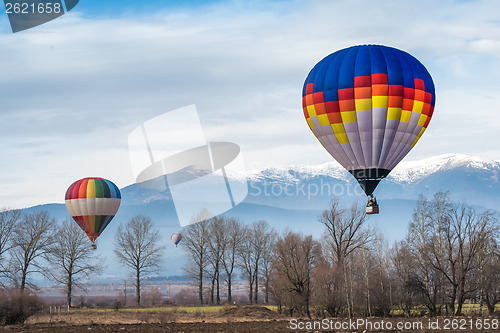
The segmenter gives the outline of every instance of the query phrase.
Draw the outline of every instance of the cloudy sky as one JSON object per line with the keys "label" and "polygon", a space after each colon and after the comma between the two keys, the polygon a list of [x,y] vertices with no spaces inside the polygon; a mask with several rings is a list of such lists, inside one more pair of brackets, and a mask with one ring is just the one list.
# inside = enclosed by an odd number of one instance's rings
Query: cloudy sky
{"label": "cloudy sky", "polygon": [[87,176],[100,176],[113,180],[120,188],[134,182],[129,160],[127,138],[131,131],[142,123],[165,112],[191,104],[196,104],[207,138],[233,142],[241,145],[248,170],[296,164],[318,164],[332,160],[308,129],[301,110],[301,88],[308,71],[322,58],[339,49],[358,44],[382,44],[402,49],[414,55],[427,67],[436,85],[436,110],[427,132],[406,159],[414,160],[447,153],[459,153],[500,160],[498,141],[500,130],[500,2],[496,0],[473,1],[431,0],[411,1],[333,0],[191,1],[82,0],[72,12],[44,25],[12,35],[5,13],[0,13],[0,178],[0,206],[22,207],[51,202],[62,202],[66,188],[75,180]]}

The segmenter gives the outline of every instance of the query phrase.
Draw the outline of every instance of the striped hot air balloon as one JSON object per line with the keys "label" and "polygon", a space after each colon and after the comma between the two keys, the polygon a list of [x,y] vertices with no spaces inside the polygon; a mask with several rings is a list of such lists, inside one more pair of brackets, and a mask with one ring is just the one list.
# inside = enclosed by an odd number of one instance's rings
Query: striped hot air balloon
{"label": "striped hot air balloon", "polygon": [[176,248],[178,244],[179,244],[182,239],[182,235],[179,233],[172,233],[170,237],[172,241],[176,246]]}
{"label": "striped hot air balloon", "polygon": [[324,147],[337,161],[355,177],[367,195],[371,197],[376,187],[417,143],[427,128],[433,115],[435,103],[435,88],[432,78],[424,66],[410,54],[394,48],[378,45],[363,45],[346,48],[329,55],[315,65],[305,80],[302,97],[304,115],[311,130]]}
{"label": "striped hot air balloon", "polygon": [[121,195],[117,186],[110,181],[102,178],[83,178],[73,183],[66,191],[65,202],[69,213],[76,222],[86,233],[92,243],[92,249],[96,248],[94,242],[108,225],[118,211],[121,200]]}

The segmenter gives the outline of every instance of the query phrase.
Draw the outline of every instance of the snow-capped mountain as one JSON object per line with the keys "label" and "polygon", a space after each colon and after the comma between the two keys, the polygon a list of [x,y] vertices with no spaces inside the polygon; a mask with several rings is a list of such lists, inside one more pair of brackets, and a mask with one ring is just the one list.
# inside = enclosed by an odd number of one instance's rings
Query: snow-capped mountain
{"label": "snow-capped mountain", "polygon": [[402,162],[391,172],[390,177],[396,181],[403,183],[410,183],[418,181],[433,173],[449,171],[455,169],[464,169],[467,171],[473,172],[482,170],[485,171],[491,171],[496,175],[500,169],[500,162],[465,155],[453,154],[447,154],[429,158],[423,160],[407,162]]}
{"label": "snow-capped mountain", "polygon": [[251,171],[246,174],[249,181],[257,181],[265,179],[275,179],[278,181],[283,181],[291,183],[295,183],[305,178],[310,179],[319,176],[324,176],[346,181],[349,180],[350,175],[346,171],[338,162],[329,162],[318,165],[305,166],[301,165],[297,166],[291,166],[287,168],[269,168],[259,171]]}
{"label": "snow-capped mountain", "polygon": [[[449,191],[451,198],[494,209],[498,208],[497,200],[500,196],[500,186],[499,182],[500,168],[500,162],[476,157],[454,154],[447,154],[416,161],[402,162],[380,183],[375,192],[380,199],[396,199],[417,200],[420,194],[429,196],[439,191]],[[312,208],[318,208],[333,197],[361,199],[365,196],[352,176],[336,162],[330,162],[315,166],[294,166],[287,168],[272,168],[257,172],[251,172],[248,176],[250,187],[249,201],[264,204],[276,205],[285,209],[289,205],[297,207],[296,199],[304,200],[306,196],[307,202],[302,201],[302,205]],[[284,192],[283,187],[287,187],[286,200],[282,201]]]}
{"label": "snow-capped mountain", "polygon": [[492,209],[498,209],[498,201],[500,197],[500,185],[499,181],[500,169],[500,162],[481,158],[462,155],[443,155],[415,162],[403,163],[391,173],[385,183],[381,182],[379,196],[386,196],[390,198],[409,199],[415,199],[420,195],[430,196],[438,191],[448,191],[451,198],[458,201],[463,201],[470,204]]}
{"label": "snow-capped mountain", "polygon": [[[497,172],[500,168],[500,162],[477,157],[458,154],[446,154],[415,161],[401,162],[397,166],[390,174],[388,178],[401,183],[414,183],[434,173],[439,172],[448,171],[459,168],[464,168],[472,172],[480,170],[487,170]],[[310,179],[319,176],[335,178],[340,180],[349,181],[351,176],[339,163],[333,161],[318,165],[304,166],[293,166],[286,168],[270,168],[260,171],[252,171],[248,172],[247,176],[250,181],[258,181],[265,178],[294,183],[299,181],[299,178],[306,178]]]}

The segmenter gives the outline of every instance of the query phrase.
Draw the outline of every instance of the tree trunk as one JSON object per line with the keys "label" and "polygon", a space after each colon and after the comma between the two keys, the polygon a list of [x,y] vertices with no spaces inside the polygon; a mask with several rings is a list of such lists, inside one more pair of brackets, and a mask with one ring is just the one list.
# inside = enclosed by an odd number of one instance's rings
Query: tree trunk
{"label": "tree trunk", "polygon": [[460,316],[462,311],[463,305],[465,301],[465,291],[464,293],[465,287],[465,278],[463,278],[460,282],[457,293],[456,294],[457,307],[455,313],[456,316]]}
{"label": "tree trunk", "polygon": [[199,281],[198,290],[200,305],[203,305],[203,270],[201,267],[199,271],[199,277],[198,275]]}
{"label": "tree trunk", "polygon": [[480,261],[480,285],[479,298],[480,296],[479,305],[479,316],[482,316],[483,314],[483,308],[484,302],[483,298],[484,292],[483,286],[484,288],[484,258],[481,254],[479,261]]}
{"label": "tree trunk", "polygon": [[453,287],[450,302],[450,309],[452,314],[455,313],[455,304],[457,296],[457,286],[454,286],[453,284],[452,289]]}
{"label": "tree trunk", "polygon": [[253,304],[253,298],[252,300],[253,292],[253,280],[251,274],[249,277],[249,303],[252,304]]}
{"label": "tree trunk", "polygon": [[456,316],[460,316],[462,315],[462,311],[463,305],[466,299],[464,290],[465,286],[461,286],[460,285],[459,290],[457,297],[457,307],[455,313]]}
{"label": "tree trunk", "polygon": [[[306,287],[307,288],[304,293],[305,297],[305,299],[306,313],[309,319],[311,319],[310,311],[309,307],[310,297],[310,282],[307,282]],[[310,280],[310,272],[308,272],[308,276]]]}
{"label": "tree trunk", "polygon": [[210,294],[211,300],[210,298],[211,304],[212,305],[214,305],[214,297],[215,281],[215,272],[213,278],[212,276],[211,285]]}
{"label": "tree trunk", "polygon": [[354,298],[353,288],[353,284],[352,265],[352,261],[350,261],[349,264],[349,277],[350,295],[350,303],[351,314],[355,313],[354,312],[354,303],[353,296]]}
{"label": "tree trunk", "polygon": [[265,303],[268,304],[269,302],[269,276],[266,272],[265,290]]}
{"label": "tree trunk", "polygon": [[220,279],[218,268],[216,274],[217,275],[216,280],[216,301],[217,305],[220,305],[221,301],[220,296],[220,284],[219,277]]}
{"label": "tree trunk", "polygon": [[459,301],[456,309],[455,315],[457,316],[461,316],[462,309],[463,305],[463,302],[461,301]]}
{"label": "tree trunk", "polygon": [[488,309],[489,315],[493,315],[495,310],[495,304],[491,304],[490,302],[485,302]]}
{"label": "tree trunk", "polygon": [[255,304],[258,304],[258,264],[257,262],[255,269],[254,275],[255,285],[255,291],[254,295],[255,299]]}
{"label": "tree trunk", "polygon": [[343,271],[344,275],[344,283],[346,298],[348,313],[349,318],[352,318],[350,303],[349,291],[347,275],[347,271],[345,266],[345,262],[343,262],[343,263],[339,265]]}
{"label": "tree trunk", "polygon": [[25,269],[24,270],[23,268],[22,273],[20,288],[21,292],[24,292],[26,284],[26,277],[27,273]]}
{"label": "tree trunk", "polygon": [[311,318],[309,306],[309,297],[310,296],[306,295],[305,305],[306,309],[305,308],[306,312],[306,314],[310,320]]}
{"label": "tree trunk", "polygon": [[139,270],[137,270],[136,275],[136,305],[139,306],[140,306],[141,302],[140,287],[140,274]]}
{"label": "tree trunk", "polygon": [[228,299],[228,303],[231,304],[232,302],[232,295],[231,286],[232,288],[231,281],[231,275],[228,275],[227,280],[228,286],[227,284]]}
{"label": "tree trunk", "polygon": [[71,307],[72,293],[72,275],[70,274],[69,273],[68,277],[66,289],[67,295],[67,303],[68,307]]}
{"label": "tree trunk", "polygon": [[[125,279],[124,286],[124,307],[127,307],[127,284]],[[169,296],[170,298],[170,293]]]}
{"label": "tree trunk", "polygon": [[482,316],[483,314],[483,307],[484,305],[483,296],[484,290],[483,292],[482,286],[479,292],[479,316]]}
{"label": "tree trunk", "polygon": [[389,317],[393,308],[393,304],[392,287],[392,281],[393,280],[389,279],[389,292],[390,308],[388,316],[389,314]]}
{"label": "tree trunk", "polygon": [[368,265],[367,263],[365,249],[363,248],[362,252],[363,264],[365,272],[365,284],[366,292],[367,310],[368,316],[372,317],[371,316],[371,311],[370,294],[369,275],[368,269]]}

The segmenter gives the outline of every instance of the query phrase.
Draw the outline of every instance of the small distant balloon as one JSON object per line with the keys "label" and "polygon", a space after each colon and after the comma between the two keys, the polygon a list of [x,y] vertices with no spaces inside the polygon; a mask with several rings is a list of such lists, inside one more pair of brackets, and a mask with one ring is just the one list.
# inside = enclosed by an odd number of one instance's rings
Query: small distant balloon
{"label": "small distant balloon", "polygon": [[182,235],[179,233],[172,233],[170,237],[172,241],[176,246],[176,248],[178,244],[179,244],[182,239]]}
{"label": "small distant balloon", "polygon": [[92,243],[92,249],[96,249],[95,241],[100,235],[111,221],[117,212],[119,208],[121,200],[121,195],[117,186],[110,181],[102,178],[83,178],[73,183],[66,191],[65,202],[69,213],[75,221],[85,232]]}

